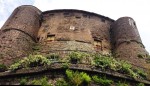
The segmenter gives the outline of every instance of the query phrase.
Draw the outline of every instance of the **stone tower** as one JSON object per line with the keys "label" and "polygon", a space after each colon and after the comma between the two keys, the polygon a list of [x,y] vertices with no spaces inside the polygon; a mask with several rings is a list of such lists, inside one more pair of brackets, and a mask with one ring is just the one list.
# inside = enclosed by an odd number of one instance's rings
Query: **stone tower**
{"label": "stone tower", "polygon": [[148,56],[148,52],[145,50],[144,45],[143,45],[137,28],[135,22],[132,18],[128,17],[123,17],[121,18],[120,18],[116,21],[113,23],[111,31],[112,35],[112,42],[113,48],[113,52],[116,56],[117,58],[129,61],[133,64],[137,66],[142,66],[144,61],[141,62],[140,56],[143,56],[143,58]]}
{"label": "stone tower", "polygon": [[15,9],[14,11],[4,25],[1,29],[0,40],[0,50],[2,59],[0,59],[0,63],[8,64],[8,65],[12,63],[13,61],[26,56],[27,55],[32,52],[32,46],[36,41],[37,34],[41,23],[40,21],[41,19],[40,13],[41,15],[41,11],[36,8],[37,7],[32,6],[24,5],[26,6],[21,6]]}

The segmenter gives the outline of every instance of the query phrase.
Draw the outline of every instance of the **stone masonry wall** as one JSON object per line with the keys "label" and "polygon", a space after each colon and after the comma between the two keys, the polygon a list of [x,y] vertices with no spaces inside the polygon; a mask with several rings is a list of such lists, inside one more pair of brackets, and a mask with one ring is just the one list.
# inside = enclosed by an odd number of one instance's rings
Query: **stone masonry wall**
{"label": "stone masonry wall", "polygon": [[[87,12],[74,10],[60,10],[58,11],[51,11],[43,12],[43,21],[38,34],[38,38],[40,43],[45,44],[49,43],[50,44],[54,44],[51,42],[56,41],[75,41],[82,45],[83,43],[91,46],[94,46],[90,48],[92,49],[86,49],[86,47],[82,47],[84,51],[85,50],[87,51],[89,50],[89,52],[93,50],[93,48],[94,48],[94,51],[106,54],[110,54],[111,53],[110,34],[109,35],[110,28],[110,24],[114,21],[99,16],[93,15]],[[56,43],[56,47],[53,46],[54,49],[58,49],[60,48]],[[76,50],[80,50],[80,46],[76,46]],[[49,39],[49,35],[52,40],[50,42]],[[69,48],[69,44],[66,43],[65,46],[67,46],[67,44]],[[69,43],[73,43],[75,42],[71,42]]]}

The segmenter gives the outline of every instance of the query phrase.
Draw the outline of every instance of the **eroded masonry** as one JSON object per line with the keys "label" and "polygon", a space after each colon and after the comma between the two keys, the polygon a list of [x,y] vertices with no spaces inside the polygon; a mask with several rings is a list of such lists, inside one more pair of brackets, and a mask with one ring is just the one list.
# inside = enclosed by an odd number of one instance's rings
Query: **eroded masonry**
{"label": "eroded masonry", "polygon": [[97,14],[85,11],[79,10],[53,10],[42,12],[40,10],[33,6],[21,6],[17,8],[16,8],[9,18],[3,26],[0,31],[0,63],[4,63],[4,64],[8,65],[12,64],[15,60],[23,58],[34,52],[33,46],[37,45],[40,46],[40,51],[39,49],[40,54],[44,54],[42,55],[53,53],[58,53],[64,55],[70,52],[71,51],[78,51],[90,53],[99,53],[105,55],[115,55],[113,56],[119,59],[128,60],[135,65],[143,67],[144,60],[138,58],[138,54],[145,56],[149,55],[148,54],[143,45],[136,26],[135,22],[132,18],[128,17],[122,17],[117,20],[116,21],[107,17]]}

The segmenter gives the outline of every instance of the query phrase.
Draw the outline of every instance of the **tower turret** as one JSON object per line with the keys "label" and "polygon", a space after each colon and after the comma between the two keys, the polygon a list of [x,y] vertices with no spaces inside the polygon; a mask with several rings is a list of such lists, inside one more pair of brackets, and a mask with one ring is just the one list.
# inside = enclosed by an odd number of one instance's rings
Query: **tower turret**
{"label": "tower turret", "polygon": [[41,11],[39,10],[35,7],[34,6],[24,5],[25,6],[21,6],[15,9],[11,16],[8,19],[4,25],[1,29],[2,33],[0,35],[0,55],[2,59],[0,59],[0,63],[3,63],[7,65],[11,64],[14,60],[19,59],[21,57],[27,56],[29,52],[30,54],[32,50],[32,46],[36,39],[35,39],[37,35],[40,25],[40,17]]}
{"label": "tower turret", "polygon": [[[132,18],[128,17],[121,17],[123,18],[119,18],[117,21],[116,20],[112,26],[112,41],[114,49],[113,52],[116,56],[117,57],[121,59],[129,61],[135,65],[140,66],[142,66],[141,60],[143,59],[139,59],[139,56],[147,57],[145,56],[148,55],[147,51],[145,50],[144,45],[143,45],[137,28],[135,22]],[[144,62],[143,60],[142,62]]]}

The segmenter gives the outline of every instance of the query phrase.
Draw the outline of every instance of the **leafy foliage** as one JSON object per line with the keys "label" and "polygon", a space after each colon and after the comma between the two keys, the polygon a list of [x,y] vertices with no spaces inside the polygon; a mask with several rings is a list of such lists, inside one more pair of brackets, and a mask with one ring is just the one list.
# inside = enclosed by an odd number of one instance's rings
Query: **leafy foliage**
{"label": "leafy foliage", "polygon": [[27,78],[22,78],[20,82],[20,85],[27,85]]}
{"label": "leafy foliage", "polygon": [[111,69],[111,70],[120,72],[126,74],[127,74],[134,78],[134,79],[140,77],[144,77],[145,78],[147,74],[143,72],[143,71],[139,69],[135,71],[133,70],[135,70],[132,66],[132,65],[125,61],[119,61],[118,59],[118,61],[114,59],[115,58],[108,56],[110,57],[106,56],[104,56],[97,54],[99,55],[96,54],[94,58],[95,66],[102,68],[103,70],[107,69]]}
{"label": "leafy foliage", "polygon": [[142,83],[138,83],[137,86],[146,86]]}
{"label": "leafy foliage", "polygon": [[3,72],[7,70],[7,68],[4,64],[0,64],[0,72]]}
{"label": "leafy foliage", "polygon": [[31,85],[35,85],[48,86],[52,86],[52,85],[48,83],[48,78],[46,77],[41,78],[40,80],[34,79],[31,83]]}
{"label": "leafy foliage", "polygon": [[51,64],[50,60],[45,57],[44,57],[41,55],[29,55],[29,57],[27,57],[12,65],[11,65],[9,69],[12,71],[14,71],[21,68],[33,67],[40,66],[44,66],[42,65],[46,66],[44,65],[50,65]]}
{"label": "leafy foliage", "polygon": [[107,69],[107,68],[111,69],[115,71],[120,69],[121,67],[120,68],[120,63],[113,58],[114,57],[109,57],[97,54],[96,54],[94,58],[95,64],[97,66],[102,68],[103,69]]}
{"label": "leafy foliage", "polygon": [[86,60],[85,59],[85,58],[91,56],[89,54],[81,52],[73,51],[75,52],[71,52],[69,55],[71,63],[73,60],[76,60],[77,62],[81,62],[82,59]]}
{"label": "leafy foliage", "polygon": [[52,61],[58,61],[58,60],[60,56],[57,54],[49,54],[45,57],[48,59]]}
{"label": "leafy foliage", "polygon": [[128,86],[128,84],[124,82],[120,82],[120,80],[117,84],[116,82],[116,86]]}
{"label": "leafy foliage", "polygon": [[112,84],[114,82],[111,80],[105,78],[107,77],[104,77],[102,78],[95,75],[95,76],[92,77],[93,81],[104,86],[108,86]]}
{"label": "leafy foliage", "polygon": [[58,86],[68,86],[68,83],[62,78],[58,80],[57,81],[55,85]]}
{"label": "leafy foliage", "polygon": [[68,79],[69,79],[70,83],[76,86],[80,85],[84,82],[88,83],[91,82],[91,77],[90,76],[83,72],[81,72],[81,73],[77,71],[75,72],[74,72],[71,70],[66,70],[66,74]]}
{"label": "leafy foliage", "polygon": [[62,64],[62,68],[66,68],[65,69],[69,68],[69,66],[70,64],[66,62]]}

